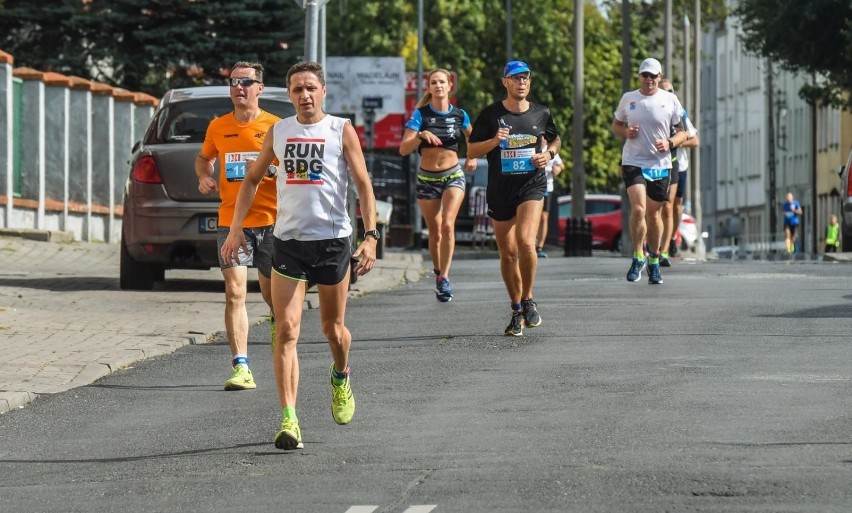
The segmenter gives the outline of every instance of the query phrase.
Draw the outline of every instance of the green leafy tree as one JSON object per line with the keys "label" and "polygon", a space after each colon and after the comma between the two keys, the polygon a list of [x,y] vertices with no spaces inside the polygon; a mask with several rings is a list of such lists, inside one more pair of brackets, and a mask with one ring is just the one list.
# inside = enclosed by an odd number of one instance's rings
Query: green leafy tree
{"label": "green leafy tree", "polygon": [[742,0],[734,13],[741,22],[744,35],[742,39],[746,48],[761,56],[771,58],[788,70],[819,75],[825,79],[821,83],[808,85],[799,94],[810,103],[841,105],[852,110],[852,32],[852,4],[847,0],[789,0],[785,2],[770,0]]}
{"label": "green leafy tree", "polygon": [[0,48],[14,56],[16,66],[30,67],[41,70],[88,77],[87,62],[83,34],[75,24],[75,16],[82,11],[82,3],[65,0],[40,0],[36,9],[31,0],[5,0],[0,6]]}
{"label": "green leafy tree", "polygon": [[267,84],[283,85],[287,68],[302,56],[304,36],[304,11],[291,0],[244,0],[238,4],[219,0],[40,0],[38,9],[33,9],[30,0],[6,0],[6,6],[0,17],[3,47],[15,56],[18,65],[75,74],[134,90],[141,90],[157,95],[172,87],[219,83],[232,64],[239,60],[257,60],[267,69]]}

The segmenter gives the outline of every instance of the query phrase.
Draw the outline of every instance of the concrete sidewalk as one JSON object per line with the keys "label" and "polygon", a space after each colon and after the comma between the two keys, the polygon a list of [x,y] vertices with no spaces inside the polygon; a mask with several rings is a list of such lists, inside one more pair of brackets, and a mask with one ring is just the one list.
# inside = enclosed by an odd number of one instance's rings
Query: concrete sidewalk
{"label": "concrete sidewalk", "polygon": [[[118,287],[119,248],[117,244],[43,242],[25,237],[0,235],[0,414],[22,407],[43,394],[52,394],[89,384],[110,373],[129,366],[139,360],[172,352],[185,345],[206,343],[224,329],[224,288],[220,271],[167,271],[165,280],[149,292],[123,291]],[[353,297],[392,288],[401,284],[419,280],[423,270],[421,253],[387,250],[371,273],[358,279],[351,292]],[[250,324],[262,322],[269,312],[259,293],[249,293],[248,308]],[[316,290],[308,293],[306,308],[317,307]]]}

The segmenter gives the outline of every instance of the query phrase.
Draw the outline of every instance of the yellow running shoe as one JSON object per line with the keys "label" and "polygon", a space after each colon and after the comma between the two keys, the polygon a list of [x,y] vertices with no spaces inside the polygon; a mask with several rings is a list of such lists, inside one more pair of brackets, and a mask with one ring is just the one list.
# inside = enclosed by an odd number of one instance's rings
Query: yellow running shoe
{"label": "yellow running shoe", "polygon": [[286,418],[281,422],[281,427],[275,438],[275,447],[284,450],[303,449],[304,447],[298,422]]}
{"label": "yellow running shoe", "polygon": [[225,383],[224,390],[228,391],[239,390],[246,390],[255,389],[256,385],[251,372],[247,365],[241,364],[237,364],[234,368],[230,377]]}
{"label": "yellow running shoe", "polygon": [[355,401],[350,385],[350,369],[347,367],[345,374],[346,375],[344,383],[337,387],[331,380],[331,375],[333,371],[333,362],[329,371],[330,375],[332,398],[331,408],[334,421],[338,424],[343,425],[347,424],[352,420],[355,410]]}

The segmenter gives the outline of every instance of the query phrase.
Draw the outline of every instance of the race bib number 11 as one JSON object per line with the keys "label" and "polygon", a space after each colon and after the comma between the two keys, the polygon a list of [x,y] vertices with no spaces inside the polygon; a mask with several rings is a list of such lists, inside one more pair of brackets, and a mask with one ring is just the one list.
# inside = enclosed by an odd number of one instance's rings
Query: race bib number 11
{"label": "race bib number 11", "polygon": [[247,169],[247,159],[256,159],[260,152],[232,152],[225,154],[225,166],[226,178],[228,182],[241,181],[244,179]]}

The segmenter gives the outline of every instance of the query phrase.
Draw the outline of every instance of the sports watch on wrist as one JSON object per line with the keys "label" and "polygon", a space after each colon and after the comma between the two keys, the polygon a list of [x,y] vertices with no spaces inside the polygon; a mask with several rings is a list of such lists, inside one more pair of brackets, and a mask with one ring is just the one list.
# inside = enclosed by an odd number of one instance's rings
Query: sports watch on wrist
{"label": "sports watch on wrist", "polygon": [[379,241],[381,237],[380,233],[378,230],[374,229],[375,230],[368,230],[364,232],[364,239],[369,236],[374,238],[377,241]]}

